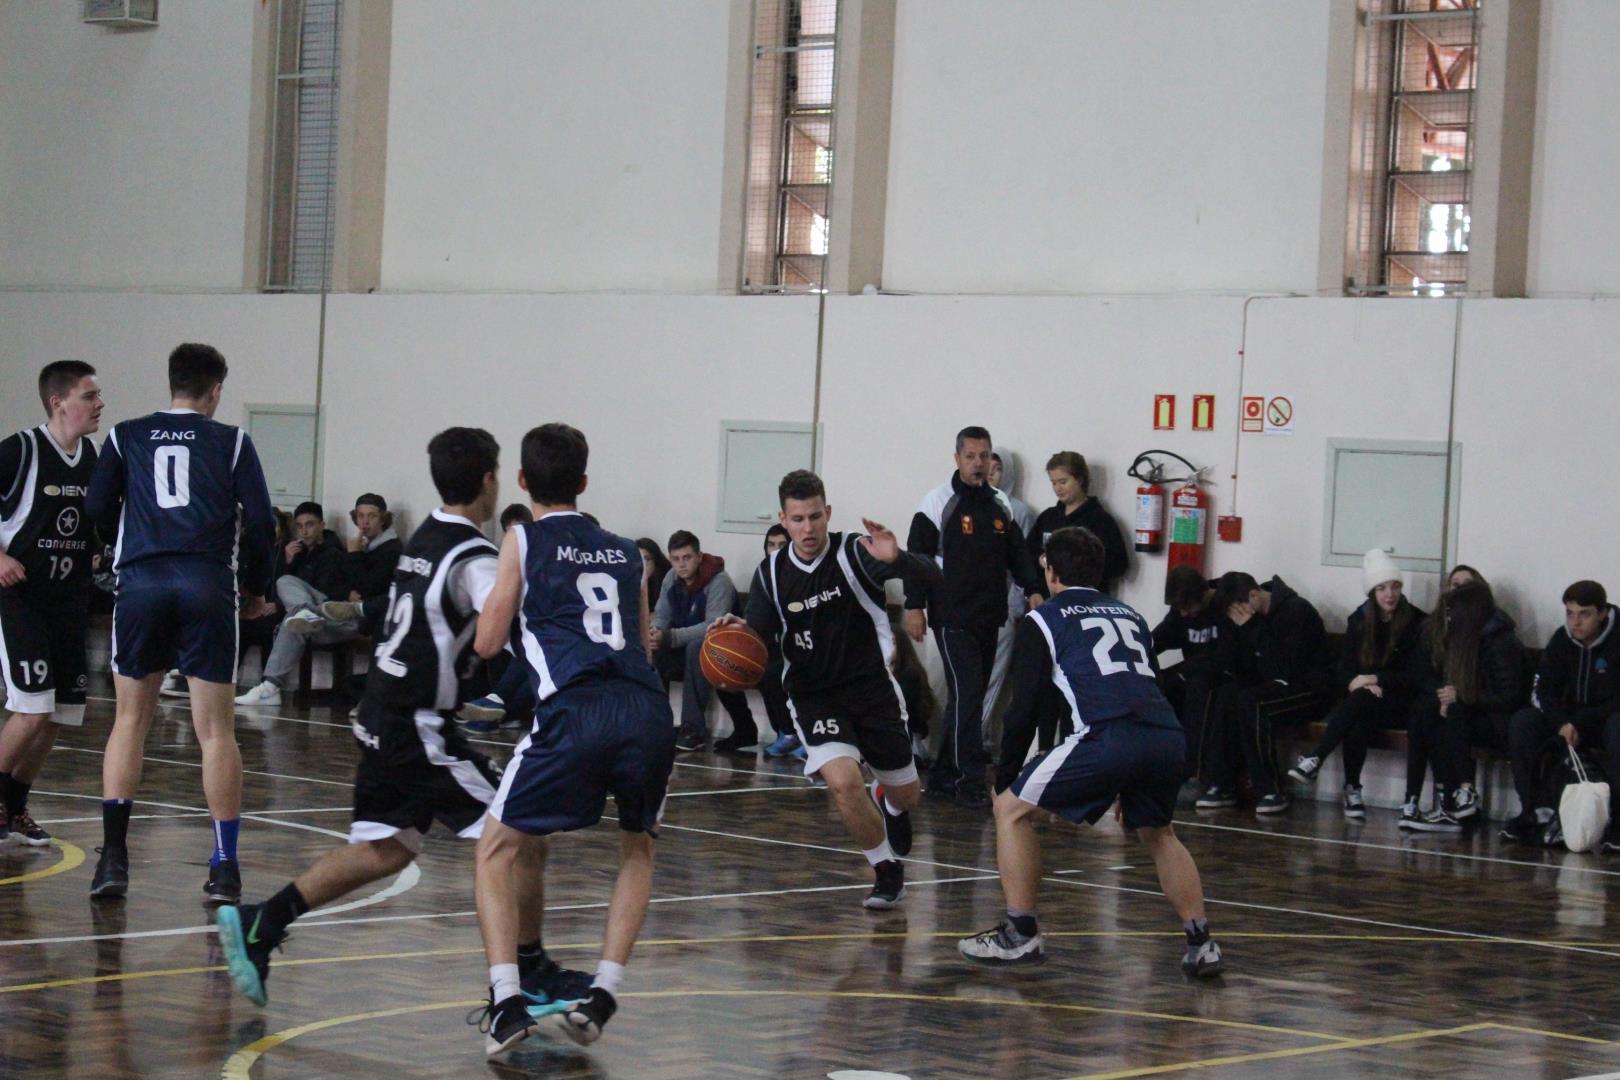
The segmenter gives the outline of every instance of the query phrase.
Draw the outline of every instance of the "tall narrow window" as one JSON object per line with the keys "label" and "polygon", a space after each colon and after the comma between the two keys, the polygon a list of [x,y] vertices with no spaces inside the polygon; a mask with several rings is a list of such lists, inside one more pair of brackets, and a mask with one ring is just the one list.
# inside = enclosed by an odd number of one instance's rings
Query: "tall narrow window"
{"label": "tall narrow window", "polygon": [[273,96],[264,288],[279,291],[320,291],[330,286],[336,198],[340,31],[343,0],[277,0],[275,47],[275,91]]}
{"label": "tall narrow window", "polygon": [[1478,0],[1369,0],[1364,23],[1366,35],[1362,87],[1379,98],[1362,109],[1359,171],[1362,183],[1353,238],[1358,263],[1351,277],[1351,291],[1441,296],[1466,288],[1472,183],[1474,106],[1478,49]]}
{"label": "tall narrow window", "polygon": [[815,292],[824,287],[829,232],[838,0],[755,0],[754,38],[742,286],[746,292]]}

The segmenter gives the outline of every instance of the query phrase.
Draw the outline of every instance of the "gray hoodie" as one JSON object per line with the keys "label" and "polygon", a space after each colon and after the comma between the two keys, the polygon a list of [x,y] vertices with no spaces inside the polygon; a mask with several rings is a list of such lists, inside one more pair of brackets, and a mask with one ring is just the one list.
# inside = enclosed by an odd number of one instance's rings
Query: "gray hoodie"
{"label": "gray hoodie", "polygon": [[1000,461],[1002,468],[1002,483],[998,490],[1007,496],[1011,505],[1014,519],[1027,538],[1035,525],[1036,515],[1030,506],[1016,495],[1018,475],[1018,464],[1015,454],[1008,448],[1001,446],[994,446],[991,453]]}

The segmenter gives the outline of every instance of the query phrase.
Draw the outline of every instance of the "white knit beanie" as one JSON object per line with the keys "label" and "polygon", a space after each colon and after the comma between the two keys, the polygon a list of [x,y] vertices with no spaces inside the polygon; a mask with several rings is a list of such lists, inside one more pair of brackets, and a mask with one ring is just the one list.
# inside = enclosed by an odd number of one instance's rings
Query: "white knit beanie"
{"label": "white knit beanie", "polygon": [[1363,557],[1363,589],[1369,593],[1379,585],[1392,580],[1397,581],[1401,580],[1401,571],[1390,554],[1381,549],[1371,549]]}

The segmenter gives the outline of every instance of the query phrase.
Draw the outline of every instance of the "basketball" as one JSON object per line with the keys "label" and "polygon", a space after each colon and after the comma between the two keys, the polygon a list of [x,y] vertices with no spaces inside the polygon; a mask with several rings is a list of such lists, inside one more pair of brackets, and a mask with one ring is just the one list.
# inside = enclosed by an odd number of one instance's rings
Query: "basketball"
{"label": "basketball", "polygon": [[716,688],[722,690],[744,690],[757,686],[763,676],[767,661],[767,648],[761,637],[746,625],[732,624],[710,630],[704,638],[700,655],[701,670],[707,680]]}

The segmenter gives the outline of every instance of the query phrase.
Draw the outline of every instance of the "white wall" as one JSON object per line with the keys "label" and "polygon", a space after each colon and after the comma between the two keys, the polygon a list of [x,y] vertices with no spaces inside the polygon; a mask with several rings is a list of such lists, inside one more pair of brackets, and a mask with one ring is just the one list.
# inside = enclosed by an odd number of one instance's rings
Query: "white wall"
{"label": "white wall", "polygon": [[242,278],[254,5],[172,0],[163,4],[159,29],[118,33],[80,22],[78,2],[0,3],[0,230],[0,285],[240,287]]}
{"label": "white wall", "polygon": [[576,0],[485,0],[449,14],[443,4],[421,0],[397,0],[394,5],[382,283],[386,289],[583,291],[604,290],[713,291],[717,283],[730,0],[580,2]]}
{"label": "white wall", "polygon": [[1036,293],[1280,289],[1316,289],[1329,19],[1327,0],[1162,0],[1154,5],[1088,0],[901,0],[898,10],[884,279],[885,288],[931,292]]}
{"label": "white wall", "polygon": [[1538,67],[1537,116],[1534,153],[1528,287],[1532,295],[1620,293],[1620,221],[1613,208],[1614,177],[1620,176],[1620,75],[1613,62],[1614,43],[1620,42],[1620,5],[1610,0],[1549,0],[1540,7],[1541,45]]}

